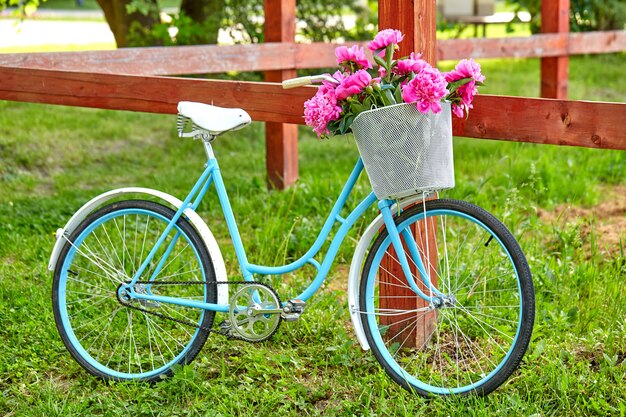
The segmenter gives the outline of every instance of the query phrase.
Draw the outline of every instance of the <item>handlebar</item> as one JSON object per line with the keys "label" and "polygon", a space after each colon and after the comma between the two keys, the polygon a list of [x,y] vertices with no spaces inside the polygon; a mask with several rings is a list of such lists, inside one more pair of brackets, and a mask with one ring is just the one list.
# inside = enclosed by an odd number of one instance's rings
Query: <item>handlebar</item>
{"label": "handlebar", "polygon": [[284,80],[282,83],[282,87],[285,89],[295,88],[298,87],[305,86],[325,81],[338,84],[340,82],[330,76],[326,74],[321,74],[323,75],[307,76]]}

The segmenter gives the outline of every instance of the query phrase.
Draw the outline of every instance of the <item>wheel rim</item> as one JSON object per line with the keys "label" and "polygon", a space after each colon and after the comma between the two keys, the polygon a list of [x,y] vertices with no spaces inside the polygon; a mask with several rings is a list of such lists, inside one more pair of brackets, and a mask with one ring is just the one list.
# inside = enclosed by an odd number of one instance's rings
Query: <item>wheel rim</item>
{"label": "wheel rim", "polygon": [[[366,291],[366,311],[378,314],[368,314],[366,318],[374,346],[388,366],[394,379],[405,386],[409,385],[425,392],[439,394],[458,394],[481,388],[496,377],[508,361],[517,343],[522,322],[523,307],[522,293],[517,269],[508,250],[491,229],[478,219],[458,211],[444,209],[428,210],[428,219],[436,219],[437,228],[429,228],[431,237],[436,234],[438,288],[442,293],[453,296],[449,301],[454,305],[427,311],[415,311],[405,314],[386,308],[384,286],[401,285],[395,276],[386,282],[379,281],[378,276],[381,260],[391,243],[388,236],[379,246],[368,273]],[[409,347],[426,314],[435,315],[435,327],[428,342],[421,341],[421,346]],[[424,212],[413,215],[397,226],[399,230],[409,230],[410,225],[424,218]],[[427,228],[420,224],[415,233],[423,243]],[[426,286],[414,275],[417,285],[428,294]],[[432,245],[422,245],[432,250]],[[420,251],[423,259],[427,256]],[[383,264],[386,271],[390,268]]]}
{"label": "wheel rim", "polygon": [[[71,347],[86,364],[110,377],[121,379],[147,379],[166,372],[175,364],[182,363],[200,333],[200,329],[121,305],[117,297],[117,287],[124,281],[129,280],[169,222],[168,218],[154,211],[133,208],[114,211],[96,219],[77,235],[65,258],[59,275],[58,294],[59,316]],[[207,281],[197,250],[186,233],[176,224],[147,269],[146,280],[170,242],[178,235],[170,256],[163,264],[161,272],[155,277],[155,282],[190,281]],[[135,287],[135,291],[206,301],[208,296],[205,285],[140,285]],[[205,320],[205,311],[158,303],[137,301],[130,302],[136,307],[201,325]]]}

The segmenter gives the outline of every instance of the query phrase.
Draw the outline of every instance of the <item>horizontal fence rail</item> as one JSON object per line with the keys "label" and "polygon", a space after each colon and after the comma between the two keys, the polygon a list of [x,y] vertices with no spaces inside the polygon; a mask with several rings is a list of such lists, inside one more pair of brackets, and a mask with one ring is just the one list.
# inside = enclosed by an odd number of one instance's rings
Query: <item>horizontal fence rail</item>
{"label": "horizontal fence rail", "polygon": [[[303,124],[303,103],[317,91],[312,87],[283,90],[281,84],[191,79],[170,77],[88,73],[51,70],[0,67],[0,99],[18,101],[172,114],[176,113],[176,104],[182,100],[198,101],[228,107],[241,107],[247,110],[254,120],[263,121]],[[626,118],[626,103],[608,103],[481,95],[476,97],[474,108],[467,119],[455,119],[453,123],[453,133],[458,136],[607,149],[626,149],[626,133],[622,123]]]}
{"label": "horizontal fence rail", "polygon": [[[307,44],[281,43],[266,43],[264,44],[220,46],[213,45],[170,47],[130,48],[108,51],[6,54],[0,54],[0,66],[11,67],[34,68],[119,74],[154,75],[172,75],[217,73],[231,71],[266,71],[301,68],[323,68],[336,66],[334,51],[336,44],[317,43]],[[442,60],[456,60],[469,57],[477,59],[514,57],[524,58],[626,51],[626,31],[609,31],[565,34],[542,34],[519,38],[485,38],[437,40],[437,59]]]}
{"label": "horizontal fence rail", "polygon": [[626,51],[626,31],[612,31],[562,34],[556,33],[539,34],[527,37],[503,38],[488,38],[456,39],[437,41],[438,59],[443,60],[457,60],[469,57],[477,59],[514,57],[519,58],[552,57],[552,56],[609,53]]}

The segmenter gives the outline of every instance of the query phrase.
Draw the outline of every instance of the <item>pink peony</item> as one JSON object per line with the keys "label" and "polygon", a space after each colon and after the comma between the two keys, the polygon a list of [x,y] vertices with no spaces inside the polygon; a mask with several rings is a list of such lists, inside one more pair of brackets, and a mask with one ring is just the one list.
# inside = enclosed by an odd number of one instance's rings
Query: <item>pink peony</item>
{"label": "pink peony", "polygon": [[483,82],[485,78],[482,74],[480,65],[472,59],[463,59],[456,65],[455,69],[449,72],[444,74],[446,81],[450,82],[454,82],[466,78],[471,78],[475,81],[479,82]]}
{"label": "pink peony", "polygon": [[[326,81],[323,81],[318,90],[322,92],[322,94],[325,94],[330,91],[331,92],[335,95],[335,90],[338,84],[339,84],[349,75],[337,70],[331,77],[338,81],[338,83],[334,83]],[[330,75],[328,74],[323,74],[326,75]]]}
{"label": "pink peony", "polygon": [[471,59],[462,59],[456,66],[454,70],[444,74],[447,81],[451,83],[464,79],[470,78],[470,81],[460,86],[452,93],[450,98],[453,102],[452,109],[455,115],[461,117],[471,109],[474,96],[478,93],[476,82],[482,83],[485,78],[482,74],[480,65]]}
{"label": "pink peony", "polygon": [[354,63],[358,69],[368,69],[372,68],[372,66],[365,56],[363,48],[356,45],[352,46],[354,47],[349,48],[345,46],[340,46],[335,49],[335,54],[337,59],[337,63],[345,67],[350,68],[350,63]]}
{"label": "pink peony", "polygon": [[408,74],[412,72],[416,74],[420,72],[427,65],[427,62],[421,59],[421,54],[417,54],[417,58],[414,53],[411,53],[409,58],[402,60],[398,60],[394,72],[398,75],[403,76]]}
{"label": "pink peony", "polygon": [[320,88],[313,98],[307,100],[304,104],[304,113],[305,123],[313,129],[317,133],[318,137],[330,133],[327,127],[330,122],[339,119],[342,110],[341,106],[337,105],[337,99],[333,90],[329,88]]}
{"label": "pink peony", "polygon": [[335,92],[338,101],[344,100],[349,97],[360,93],[371,83],[372,79],[368,72],[364,70],[359,70],[353,74],[349,75],[342,80],[340,84],[336,87]]}
{"label": "pink peony", "polygon": [[472,102],[475,95],[478,94],[478,90],[474,81],[472,81],[459,87],[456,91],[460,97],[464,104],[469,104]]}
{"label": "pink peony", "polygon": [[402,86],[402,97],[404,102],[409,103],[415,103],[418,110],[424,114],[431,110],[435,113],[439,113],[441,109],[440,101],[448,94],[447,85],[446,81],[443,75],[436,69],[427,64],[414,78]]}
{"label": "pink peony", "polygon": [[474,97],[478,92],[474,80],[468,83],[461,86],[451,95],[450,99],[453,100],[452,109],[455,115],[459,117],[463,117],[465,112],[469,112],[469,109],[473,108],[472,102]]}
{"label": "pink peony", "polygon": [[[403,34],[398,30],[390,29],[386,29],[379,32],[375,37],[373,41],[368,44],[369,49],[374,52],[378,50],[383,50],[388,46],[392,44],[398,44],[403,38]],[[378,55],[380,56],[384,56],[384,51],[380,51]]]}
{"label": "pink peony", "polygon": [[451,105],[452,111],[457,117],[462,118],[464,117],[464,112],[469,111],[469,107],[470,108],[474,107],[470,104],[471,105],[467,106],[464,104],[458,104],[454,103]]}

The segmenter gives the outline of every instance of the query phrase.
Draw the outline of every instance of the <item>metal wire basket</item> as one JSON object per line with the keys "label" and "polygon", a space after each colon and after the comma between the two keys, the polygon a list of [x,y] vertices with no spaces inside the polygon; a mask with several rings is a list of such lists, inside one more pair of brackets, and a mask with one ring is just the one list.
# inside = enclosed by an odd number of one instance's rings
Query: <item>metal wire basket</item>
{"label": "metal wire basket", "polygon": [[414,104],[403,103],[363,112],[356,117],[351,127],[363,162],[374,192],[378,199],[395,199],[417,194],[445,189],[454,188],[454,171],[452,145],[451,107],[449,103],[442,103],[442,112],[435,114],[431,112],[424,114],[419,112]]}

